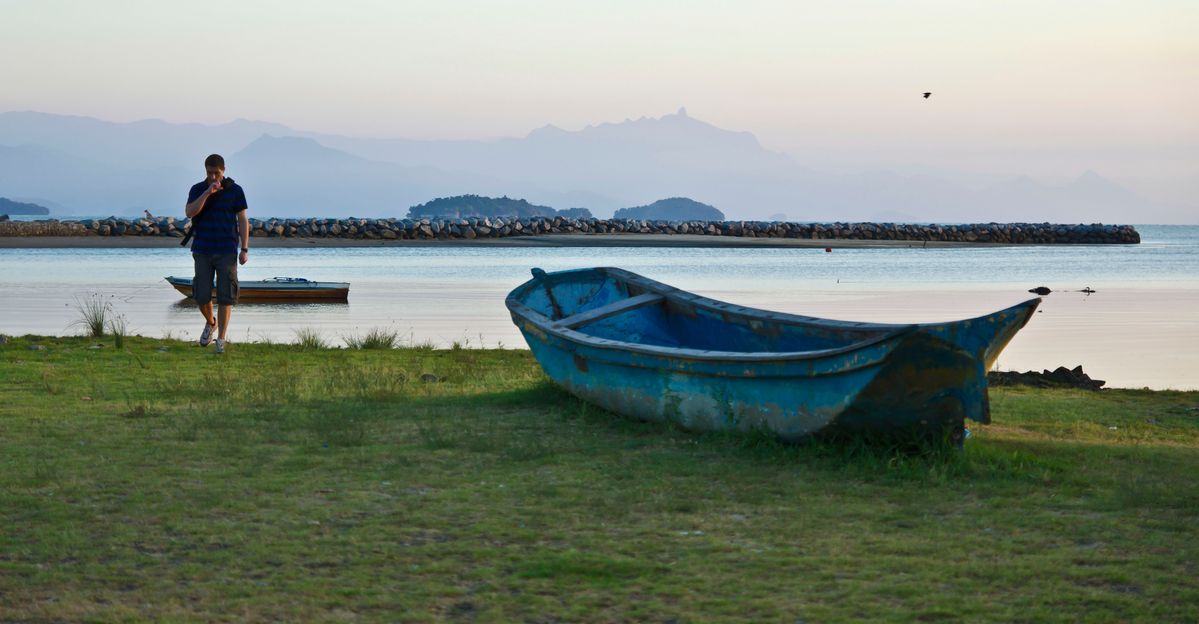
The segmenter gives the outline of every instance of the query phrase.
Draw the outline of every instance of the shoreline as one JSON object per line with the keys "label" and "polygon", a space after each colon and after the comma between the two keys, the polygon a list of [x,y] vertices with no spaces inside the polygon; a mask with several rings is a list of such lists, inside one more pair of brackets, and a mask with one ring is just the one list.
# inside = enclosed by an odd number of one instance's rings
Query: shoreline
{"label": "shoreline", "polygon": [[[939,241],[833,239],[814,239],[723,237],[681,234],[630,234],[556,234],[467,239],[377,239],[270,237],[252,237],[250,248],[339,248],[366,247],[504,247],[525,248],[548,247],[641,247],[745,248],[850,249],[873,248],[981,248],[1024,246],[1029,244]],[[90,249],[113,248],[171,248],[180,247],[178,238],[151,236],[19,236],[0,238],[0,249]]]}

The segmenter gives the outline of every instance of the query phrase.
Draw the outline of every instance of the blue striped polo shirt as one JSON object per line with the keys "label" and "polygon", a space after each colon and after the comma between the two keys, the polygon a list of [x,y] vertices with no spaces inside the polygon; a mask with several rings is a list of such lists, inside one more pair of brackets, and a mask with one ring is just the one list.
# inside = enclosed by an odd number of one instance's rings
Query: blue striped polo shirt
{"label": "blue striped polo shirt", "polygon": [[[191,222],[194,233],[191,249],[193,253],[201,253],[211,255],[218,255],[238,252],[240,243],[237,231],[238,212],[248,209],[243,189],[230,178],[225,178],[225,187],[220,191],[209,196],[202,210]],[[189,192],[188,203],[195,201],[209,186],[209,182],[205,180],[192,186]]]}

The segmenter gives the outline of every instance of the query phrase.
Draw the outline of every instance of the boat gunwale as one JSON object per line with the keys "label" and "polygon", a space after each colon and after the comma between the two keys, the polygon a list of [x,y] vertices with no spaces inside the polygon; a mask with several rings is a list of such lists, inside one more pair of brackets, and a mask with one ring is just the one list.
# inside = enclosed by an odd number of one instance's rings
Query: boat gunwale
{"label": "boat gunwale", "polygon": [[[711,362],[734,362],[779,363],[822,359],[859,351],[902,336],[916,330],[918,325],[889,324],[885,325],[872,325],[838,321],[813,322],[811,318],[738,306],[700,296],[617,268],[599,267],[558,272],[529,280],[511,292],[505,302],[511,313],[528,321],[541,331],[569,342],[579,343],[599,349],[624,351],[662,357]],[[605,274],[622,280],[627,283],[634,282],[640,288],[663,295],[666,300],[681,300],[715,312],[732,314],[753,320],[765,320],[787,324],[850,329],[875,330],[878,334],[844,346],[831,349],[800,351],[720,351],[651,345],[601,338],[559,325],[556,321],[526,305],[516,298],[544,280],[557,276],[579,275],[590,272]],[[549,283],[567,281],[562,277]],[[863,363],[869,367],[877,362]]]}
{"label": "boat gunwale", "polygon": [[[571,274],[580,274],[594,271],[616,277],[626,282],[636,283],[638,287],[656,292],[670,298],[681,299],[689,303],[713,312],[735,315],[751,319],[762,319],[796,325],[835,329],[884,331],[913,326],[924,330],[945,325],[982,320],[997,314],[1028,307],[1036,308],[1041,302],[1041,297],[1033,297],[1004,308],[974,317],[921,323],[881,323],[837,320],[766,310],[738,305],[695,294],[617,267],[596,267],[547,273],[545,278],[554,281],[563,281]],[[529,282],[537,282],[536,278]]]}

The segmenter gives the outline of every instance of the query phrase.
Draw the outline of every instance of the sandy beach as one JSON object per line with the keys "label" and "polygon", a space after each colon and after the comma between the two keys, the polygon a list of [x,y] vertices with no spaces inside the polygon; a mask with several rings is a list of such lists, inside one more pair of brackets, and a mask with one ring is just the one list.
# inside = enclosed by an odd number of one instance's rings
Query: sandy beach
{"label": "sandy beach", "polygon": [[[497,238],[417,240],[385,240],[326,238],[254,237],[250,243],[251,248],[428,247],[686,247],[713,248],[817,248],[850,249],[877,248],[950,248],[1011,246],[997,243],[982,243],[817,239],[726,237],[694,235],[628,234],[555,234]],[[22,237],[0,237],[0,249],[21,249],[171,248],[179,246],[179,239],[165,236],[72,236]]]}

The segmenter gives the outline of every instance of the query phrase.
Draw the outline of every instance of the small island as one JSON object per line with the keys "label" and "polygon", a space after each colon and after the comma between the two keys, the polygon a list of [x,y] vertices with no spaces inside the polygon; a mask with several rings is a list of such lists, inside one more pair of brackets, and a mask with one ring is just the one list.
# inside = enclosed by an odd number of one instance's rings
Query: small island
{"label": "small island", "polygon": [[673,197],[656,201],[648,205],[618,209],[612,218],[619,219],[638,219],[672,221],[725,221],[725,214],[713,206],[684,197]]}
{"label": "small island", "polygon": [[533,204],[524,199],[515,199],[505,196],[497,198],[469,194],[452,197],[437,198],[423,204],[410,207],[407,217],[413,219],[439,217],[463,218],[468,217],[543,217],[592,218],[590,211],[585,208],[571,208],[564,210],[557,210],[551,207]]}
{"label": "small island", "polygon": [[32,203],[26,203],[14,201],[0,196],[0,215],[49,215],[50,212],[48,208]]}

